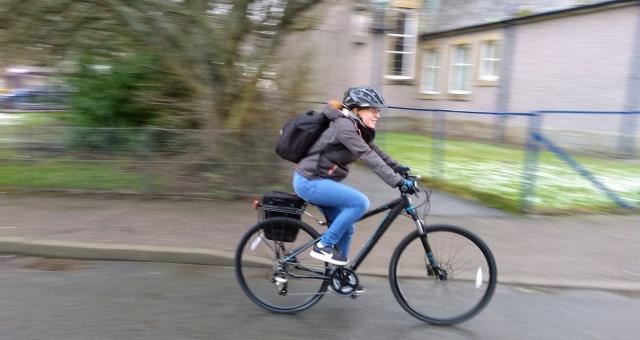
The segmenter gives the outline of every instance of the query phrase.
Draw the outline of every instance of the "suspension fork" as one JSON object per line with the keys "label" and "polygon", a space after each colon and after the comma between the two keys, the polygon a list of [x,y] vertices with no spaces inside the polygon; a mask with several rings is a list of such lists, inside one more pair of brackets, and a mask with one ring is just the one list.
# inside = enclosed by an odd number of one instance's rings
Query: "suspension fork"
{"label": "suspension fork", "polygon": [[439,270],[439,265],[436,260],[434,256],[427,237],[426,229],[426,225],[424,221],[420,219],[416,210],[410,198],[406,197],[407,201],[407,205],[405,210],[413,220],[418,232],[418,235],[425,251],[426,259],[436,273],[436,275]]}

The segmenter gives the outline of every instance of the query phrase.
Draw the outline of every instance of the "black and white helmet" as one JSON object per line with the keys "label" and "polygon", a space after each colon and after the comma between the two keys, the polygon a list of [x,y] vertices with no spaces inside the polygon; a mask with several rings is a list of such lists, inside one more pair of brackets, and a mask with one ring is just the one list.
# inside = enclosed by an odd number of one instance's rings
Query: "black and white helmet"
{"label": "black and white helmet", "polygon": [[378,91],[371,87],[367,86],[361,86],[359,87],[354,87],[350,88],[346,91],[344,95],[343,104],[350,110],[354,108],[367,108],[371,107],[378,108],[386,108],[386,105],[381,95]]}

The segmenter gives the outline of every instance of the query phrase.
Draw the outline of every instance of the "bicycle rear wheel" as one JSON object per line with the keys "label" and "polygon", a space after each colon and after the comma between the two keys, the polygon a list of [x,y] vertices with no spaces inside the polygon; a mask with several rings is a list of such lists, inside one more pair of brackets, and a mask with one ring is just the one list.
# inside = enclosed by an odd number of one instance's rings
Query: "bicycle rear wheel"
{"label": "bicycle rear wheel", "polygon": [[434,324],[447,325],[463,322],[478,314],[489,302],[494,292],[497,282],[497,270],[495,260],[488,246],[476,235],[459,227],[447,225],[435,225],[427,227],[426,235],[433,255],[439,266],[434,270],[426,256],[425,249],[417,231],[410,234],[397,247],[390,262],[390,283],[394,296],[405,311],[423,321]]}
{"label": "bicycle rear wheel", "polygon": [[308,308],[319,301],[327,290],[328,281],[325,277],[328,265],[310,257],[308,248],[287,262],[283,260],[291,250],[298,248],[321,236],[316,230],[299,220],[283,217],[267,218],[253,227],[243,236],[237,248],[235,258],[235,272],[240,286],[246,295],[255,303],[266,310],[277,313],[295,313]]}

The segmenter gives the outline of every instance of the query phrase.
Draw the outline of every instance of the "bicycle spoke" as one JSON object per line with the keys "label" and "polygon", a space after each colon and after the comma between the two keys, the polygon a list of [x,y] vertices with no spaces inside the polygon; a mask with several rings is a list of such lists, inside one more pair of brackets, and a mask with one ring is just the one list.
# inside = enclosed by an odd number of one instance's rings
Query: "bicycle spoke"
{"label": "bicycle spoke", "polygon": [[[315,230],[302,222],[297,220],[286,218],[272,218],[260,223],[250,230],[240,243],[236,252],[236,275],[243,290],[256,304],[271,311],[283,313],[293,313],[307,308],[317,302],[326,290],[328,280],[324,277],[326,266],[320,266],[317,261],[309,256],[307,251],[300,252],[290,259],[283,261],[293,249],[299,249],[319,236]],[[284,242],[276,237],[283,237],[283,233],[273,231],[284,231],[284,228],[299,228],[295,239],[288,239]],[[272,266],[257,266],[252,264],[264,262],[272,263]],[[267,234],[263,231],[271,228]],[[255,243],[256,238],[261,241]]]}
{"label": "bicycle spoke", "polygon": [[394,295],[403,308],[418,319],[437,324],[450,324],[463,321],[478,313],[488,302],[495,288],[496,279],[495,262],[487,247],[472,234],[456,227],[448,226],[433,226],[427,230],[427,237],[439,269],[446,271],[446,279],[440,279],[436,273],[430,274],[425,268],[430,263],[425,258],[424,249],[416,232],[404,239],[394,253],[390,265],[390,278]]}

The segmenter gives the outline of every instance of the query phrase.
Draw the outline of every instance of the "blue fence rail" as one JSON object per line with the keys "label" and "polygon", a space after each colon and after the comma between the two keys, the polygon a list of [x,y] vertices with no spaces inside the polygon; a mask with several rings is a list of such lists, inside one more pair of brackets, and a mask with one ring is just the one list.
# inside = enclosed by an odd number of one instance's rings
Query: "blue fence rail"
{"label": "blue fence rail", "polygon": [[[619,207],[627,209],[634,209],[638,207],[622,198],[613,190],[598,179],[596,175],[581,164],[566,150],[555,143],[543,132],[543,117],[555,115],[584,115],[599,116],[616,115],[623,116],[618,133],[617,155],[633,159],[636,155],[637,117],[640,113],[639,111],[588,111],[550,110],[526,112],[497,112],[442,109],[427,109],[397,106],[389,106],[389,109],[401,111],[411,111],[423,113],[429,116],[433,121],[431,160],[433,164],[430,164],[431,176],[442,179],[446,168],[446,150],[445,143],[449,136],[447,124],[448,115],[489,115],[509,117],[519,116],[527,119],[525,141],[523,146],[525,150],[521,182],[520,197],[520,210],[524,212],[531,211],[534,205],[537,181],[537,176],[539,172],[539,153],[542,148],[546,149],[564,162],[580,176],[585,179],[603,195],[607,197]],[[504,125],[500,127],[493,127],[504,129]]]}
{"label": "blue fence rail", "polygon": [[567,163],[577,172],[583,177],[593,184],[597,189],[610,198],[619,206],[628,209],[634,208],[633,206],[621,198],[613,191],[608,188],[600,181],[596,177],[593,173],[580,164],[566,152],[541,134],[535,132],[532,137],[539,143],[555,154]]}

